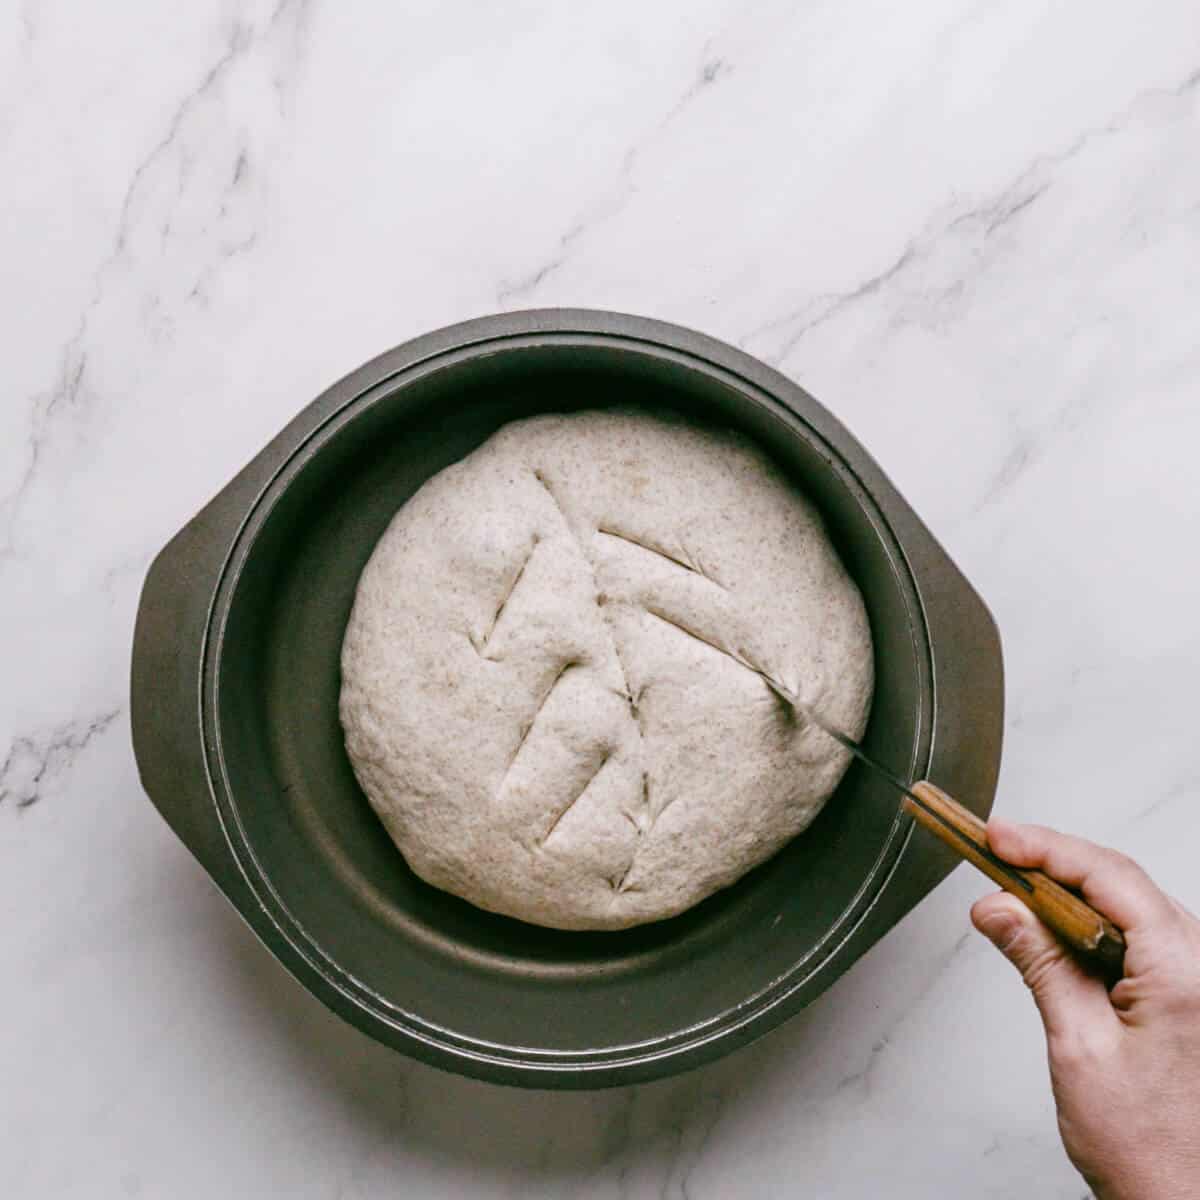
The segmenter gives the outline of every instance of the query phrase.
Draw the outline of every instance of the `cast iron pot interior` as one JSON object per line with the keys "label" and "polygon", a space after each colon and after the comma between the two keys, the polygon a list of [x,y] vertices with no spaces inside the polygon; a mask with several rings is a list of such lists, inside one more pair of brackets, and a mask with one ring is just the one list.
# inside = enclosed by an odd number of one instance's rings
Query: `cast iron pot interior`
{"label": "cast iron pot interior", "polygon": [[423,883],[409,870],[359,790],[345,754],[338,716],[339,652],[358,576],[393,513],[429,476],[470,452],[506,421],[540,412],[636,403],[679,409],[693,419],[737,427],[754,436],[821,508],[840,553],[867,600],[875,642],[877,685],[866,745],[883,760],[905,769],[919,764],[917,716],[929,704],[921,686],[925,639],[908,583],[867,497],[796,424],[687,364],[605,346],[549,343],[466,357],[391,391],[386,384],[290,471],[243,552],[217,654],[209,661],[216,689],[215,726],[229,814],[264,880],[308,941],[367,993],[421,1024],[467,1035],[474,1041],[559,1055],[656,1044],[711,1025],[796,973],[839,937],[889,865],[900,841],[896,797],[867,773],[853,767],[811,830],[738,884],[675,919],[619,933],[558,932],[489,914]]}

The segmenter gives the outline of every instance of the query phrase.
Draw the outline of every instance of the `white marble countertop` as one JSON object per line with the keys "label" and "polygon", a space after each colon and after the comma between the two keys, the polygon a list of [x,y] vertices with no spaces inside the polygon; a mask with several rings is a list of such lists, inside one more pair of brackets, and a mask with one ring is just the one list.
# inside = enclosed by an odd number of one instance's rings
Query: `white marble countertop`
{"label": "white marble countertop", "polygon": [[141,794],[129,745],[127,671],[135,598],[152,553],[290,416],[348,368],[417,333],[485,311],[562,304],[629,310],[694,326],[757,353],[806,385],[864,441],[990,603],[1005,637],[1010,710],[998,809],[1122,845],[1190,905],[1200,902],[1194,863],[1200,776],[1195,721],[1200,655],[1200,483],[1194,458],[1200,434],[1200,12],[1193,1],[878,4],[694,3],[336,5],[324,2],[75,5],[15,0],[0,18],[0,280],[6,396],[0,411],[0,962],[0,1193],[7,1197],[581,1197],[1065,1197],[1086,1194],[1058,1145],[1036,1016],[1010,968],[968,928],[967,905],[985,886],[963,867],[809,1010],[752,1048],[677,1080],[597,1094],[521,1093],[458,1079],[403,1060],[331,1017],[261,949]]}

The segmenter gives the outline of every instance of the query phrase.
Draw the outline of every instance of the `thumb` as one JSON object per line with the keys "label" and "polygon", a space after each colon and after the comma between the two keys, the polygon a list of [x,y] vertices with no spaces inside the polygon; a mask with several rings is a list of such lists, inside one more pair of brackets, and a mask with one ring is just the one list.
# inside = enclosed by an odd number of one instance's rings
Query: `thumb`
{"label": "thumb", "polygon": [[1056,1036],[1089,1021],[1112,1021],[1113,1015],[1106,988],[1099,980],[1087,974],[1053,933],[1022,903],[1005,892],[982,898],[971,909],[972,922],[1016,967],[1033,996],[1048,1036]]}

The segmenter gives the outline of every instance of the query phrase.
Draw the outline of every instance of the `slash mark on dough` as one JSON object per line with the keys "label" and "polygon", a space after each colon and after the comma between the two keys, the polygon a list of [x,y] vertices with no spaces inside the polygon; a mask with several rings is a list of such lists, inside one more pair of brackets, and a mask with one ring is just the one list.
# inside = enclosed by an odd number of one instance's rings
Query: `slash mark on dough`
{"label": "slash mark on dough", "polygon": [[687,571],[703,578],[724,590],[724,586],[700,565],[689,558],[683,558],[629,534],[619,532],[611,528],[602,526],[597,528],[597,534],[621,541],[662,558]]}
{"label": "slash mark on dough", "polygon": [[560,811],[541,839],[539,844],[544,845],[555,831],[564,818],[586,793],[611,758],[611,752],[606,752],[594,771],[585,783],[583,787],[567,806]]}
{"label": "slash mark on dough", "polygon": [[521,736],[514,750],[499,786],[498,793],[502,792],[508,776],[531,732],[536,723],[538,717],[548,701],[555,688],[569,670],[579,665],[576,661],[570,660],[563,664],[547,689],[533,714],[522,729]]}
{"label": "slash mark on dough", "polygon": [[529,549],[500,600],[488,629],[481,637],[471,636],[472,644],[481,657],[487,657],[486,653],[492,636],[496,630],[502,614],[516,590],[537,548],[539,540],[538,535],[534,533]]}
{"label": "slash mark on dough", "polygon": [[766,672],[750,663],[743,657],[657,610],[648,606],[643,610],[658,620],[671,626],[690,638],[727,657],[744,669],[755,675],[776,690],[770,677]]}
{"label": "slash mark on dough", "polygon": [[631,885],[627,887],[625,885],[634,865],[634,861],[632,859],[629,864],[620,875],[610,877],[608,881],[614,893],[618,893],[639,891],[643,889]]}

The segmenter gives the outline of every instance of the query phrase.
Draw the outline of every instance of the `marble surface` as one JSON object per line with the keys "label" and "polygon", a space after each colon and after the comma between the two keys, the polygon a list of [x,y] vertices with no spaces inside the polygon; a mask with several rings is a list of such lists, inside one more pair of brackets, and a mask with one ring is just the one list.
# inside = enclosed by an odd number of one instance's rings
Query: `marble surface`
{"label": "marble surface", "polygon": [[968,927],[967,905],[985,886],[961,868],[809,1011],[755,1046],[685,1077],[633,1089],[565,1096],[513,1092],[447,1076],[391,1055],[328,1015],[261,950],[141,795],[129,745],[127,667],[136,595],[154,550],[302,405],[361,360],[426,329],[491,310],[562,304],[626,309],[695,326],[755,352],[807,385],[865,442],[986,597],[1004,633],[1011,704],[998,808],[1124,846],[1193,907],[1200,767],[1196,749],[1200,380],[1200,12],[1192,0],[1140,5],[1062,1],[807,4],[705,0],[666,4],[217,2],[89,6],[11,0],[0,15],[0,293],[5,369],[0,421],[0,962],[0,1193],[7,1197],[653,1197],[1083,1197],[1056,1135],[1037,1020],[1014,974]]}

